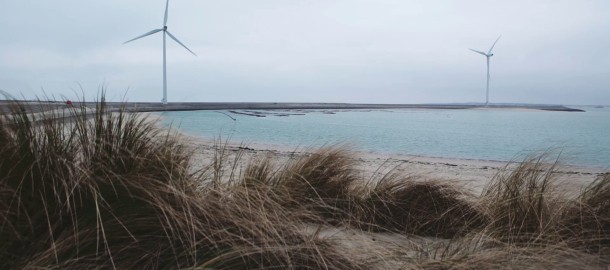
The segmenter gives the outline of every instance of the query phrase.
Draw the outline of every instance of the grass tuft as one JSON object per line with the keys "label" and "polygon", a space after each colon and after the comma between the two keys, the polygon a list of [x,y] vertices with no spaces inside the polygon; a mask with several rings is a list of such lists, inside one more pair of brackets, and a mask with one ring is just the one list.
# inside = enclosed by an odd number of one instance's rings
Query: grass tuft
{"label": "grass tuft", "polygon": [[512,243],[539,241],[545,241],[549,238],[557,238],[557,222],[561,219],[561,214],[566,206],[565,201],[555,190],[555,170],[557,163],[546,163],[544,155],[527,160],[508,172],[498,174],[488,185],[483,192],[481,200],[484,208],[491,221],[487,229],[498,237],[505,241]]}
{"label": "grass tuft", "polygon": [[574,246],[592,252],[602,253],[606,254],[610,253],[610,174],[606,173],[586,187],[582,191],[575,201],[570,202],[569,206],[564,213],[561,222],[563,238]]}
{"label": "grass tuft", "polygon": [[420,181],[410,178],[385,177],[379,181],[375,183],[369,193],[363,200],[365,224],[372,224],[371,229],[379,228],[422,236],[428,236],[450,238],[466,233],[484,222],[484,217],[472,203],[465,199],[465,194],[452,185],[435,181]]}

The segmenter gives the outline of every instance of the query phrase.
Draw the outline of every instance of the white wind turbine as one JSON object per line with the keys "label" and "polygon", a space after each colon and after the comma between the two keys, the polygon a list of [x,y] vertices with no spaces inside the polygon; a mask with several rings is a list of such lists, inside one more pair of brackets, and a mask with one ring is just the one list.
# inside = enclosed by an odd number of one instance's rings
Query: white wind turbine
{"label": "white wind turbine", "polygon": [[500,38],[502,36],[500,35],[493,44],[487,53],[485,53],[481,51],[470,49],[472,51],[480,54],[484,56],[486,56],[487,62],[487,75],[486,94],[486,101],[485,105],[487,108],[489,101],[489,91],[490,71],[490,58],[494,55],[492,51],[494,47]]}
{"label": "white wind turbine", "polygon": [[155,33],[163,31],[163,96],[162,103],[167,105],[167,86],[166,63],[166,36],[168,36],[179,44],[194,55],[197,55],[187,47],[168,31],[167,23],[168,19],[168,14],[169,0],[167,0],[166,4],[164,20],[163,24],[163,28],[150,31],[142,35],[127,41],[122,44],[128,43],[147,36],[155,34]]}

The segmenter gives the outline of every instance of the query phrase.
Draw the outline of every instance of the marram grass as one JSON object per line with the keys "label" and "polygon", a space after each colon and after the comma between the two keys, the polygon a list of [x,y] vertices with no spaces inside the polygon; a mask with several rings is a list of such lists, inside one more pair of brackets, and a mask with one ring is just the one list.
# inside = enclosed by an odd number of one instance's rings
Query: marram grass
{"label": "marram grass", "polygon": [[[340,147],[328,147],[280,164],[271,157],[242,161],[247,166],[243,171],[234,165],[242,155],[227,163],[225,149],[221,144],[210,164],[194,164],[192,149],[173,133],[160,129],[142,115],[109,110],[102,98],[92,114],[81,105],[62,111],[37,115],[28,114],[28,105],[14,102],[11,111],[0,116],[0,269],[376,269],[397,268],[401,269],[578,268],[606,268],[610,262],[610,175],[602,176],[575,197],[564,196],[555,189],[554,166],[547,167],[543,159],[527,160],[514,169],[494,177],[481,195],[470,194],[449,183],[390,174],[376,181],[361,180],[352,152]],[[329,228],[376,237],[385,235],[405,239],[401,245],[379,245],[334,237],[328,234]]]}
{"label": "marram grass", "polygon": [[171,269],[190,268],[213,269],[258,269],[262,268],[327,269],[358,269],[362,266],[341,256],[324,239],[298,233],[299,224],[290,212],[274,201],[243,189],[219,187],[199,188],[206,179],[200,179],[190,166],[190,154],[174,137],[155,128],[154,124],[134,114],[107,111],[104,102],[100,102],[93,116],[84,115],[85,110],[73,109],[74,121],[52,120],[60,118],[47,115],[45,119],[31,119],[23,105],[16,103],[12,114],[3,115],[0,125],[0,172],[0,269],[37,268],[79,269],[102,268],[133,269],[138,268]]}

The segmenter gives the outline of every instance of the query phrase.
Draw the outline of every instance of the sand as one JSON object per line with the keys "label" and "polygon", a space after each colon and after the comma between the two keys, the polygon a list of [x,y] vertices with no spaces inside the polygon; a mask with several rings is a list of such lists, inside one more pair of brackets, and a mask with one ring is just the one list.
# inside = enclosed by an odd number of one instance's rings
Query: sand
{"label": "sand", "polygon": [[[508,172],[518,164],[499,161],[459,159],[392,154],[374,153],[358,151],[356,147],[344,146],[351,152],[357,169],[364,181],[377,180],[389,173],[398,173],[405,176],[410,176],[423,181],[427,180],[446,181],[460,186],[474,194],[479,194],[490,180],[500,173]],[[232,168],[236,156],[240,156],[237,166],[238,170],[243,170],[250,160],[270,157],[276,165],[280,165],[292,159],[315,152],[316,148],[296,147],[291,148],[284,146],[255,143],[241,143],[222,141],[197,137],[187,136],[183,134],[183,138],[194,151],[194,166],[204,166],[212,162],[218,149],[223,149],[226,156],[224,160],[230,164],[227,168]],[[561,189],[570,192],[576,192],[593,181],[606,171],[602,169],[571,166],[558,164],[555,170],[555,176]]]}

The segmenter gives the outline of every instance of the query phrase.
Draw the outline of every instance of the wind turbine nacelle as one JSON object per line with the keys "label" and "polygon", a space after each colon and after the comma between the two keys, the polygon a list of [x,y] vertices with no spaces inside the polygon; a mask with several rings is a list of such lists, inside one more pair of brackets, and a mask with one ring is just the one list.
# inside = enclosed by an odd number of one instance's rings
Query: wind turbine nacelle
{"label": "wind turbine nacelle", "polygon": [[495,55],[494,54],[492,53],[487,56],[491,57]]}

